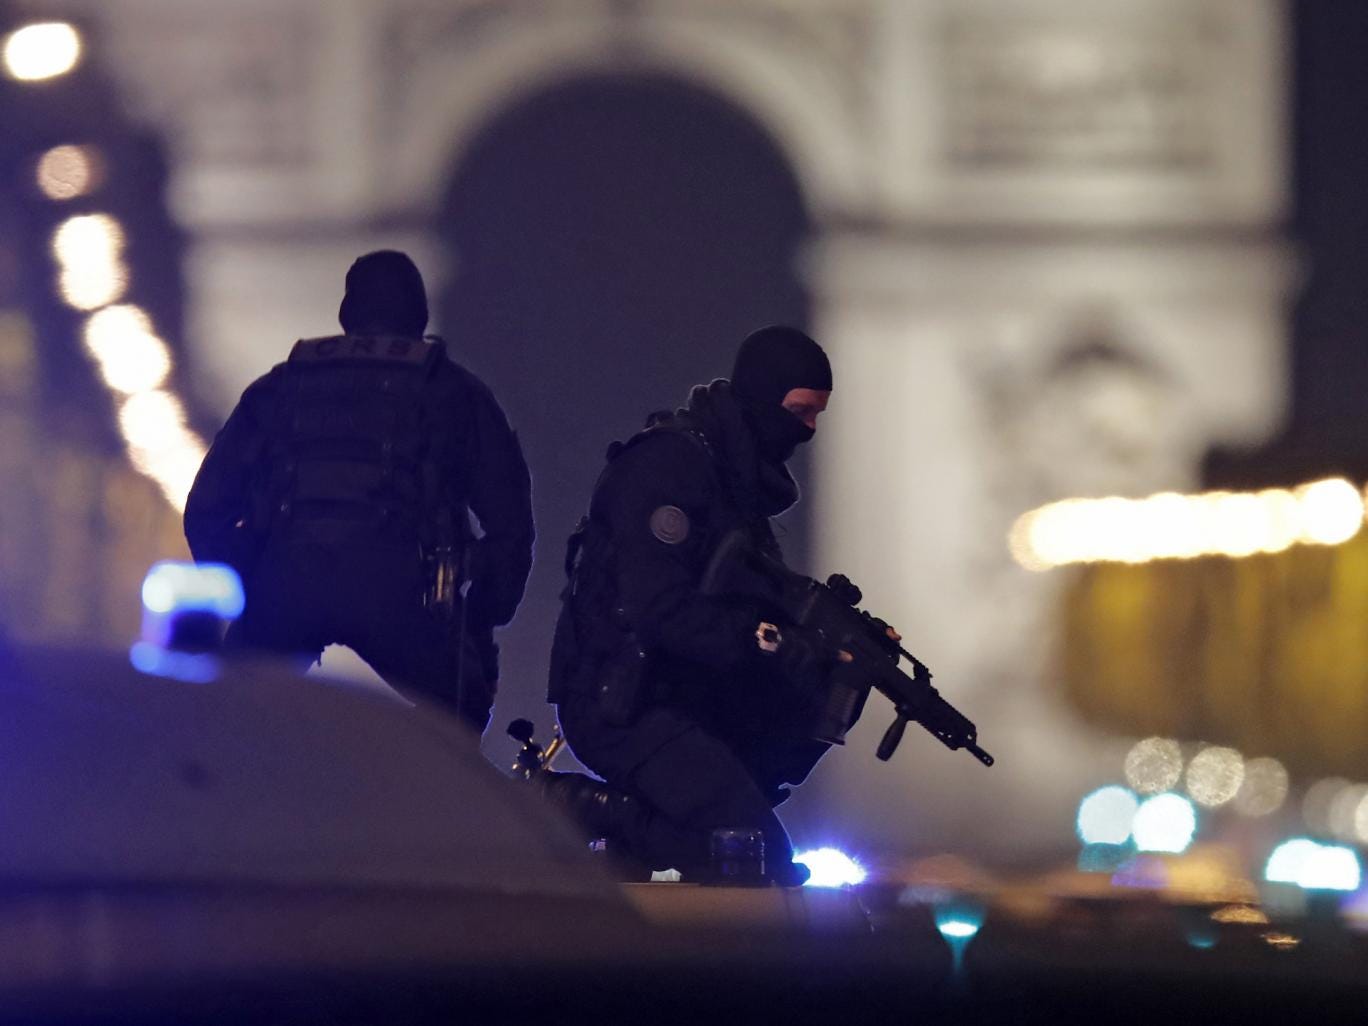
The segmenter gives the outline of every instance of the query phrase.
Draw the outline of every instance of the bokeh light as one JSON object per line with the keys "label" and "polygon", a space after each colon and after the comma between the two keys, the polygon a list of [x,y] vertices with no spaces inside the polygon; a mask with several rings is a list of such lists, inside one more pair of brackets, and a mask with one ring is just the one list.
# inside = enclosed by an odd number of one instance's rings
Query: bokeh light
{"label": "bokeh light", "polygon": [[807,866],[811,875],[805,886],[829,888],[861,884],[866,878],[866,872],[855,859],[836,848],[824,847],[795,854],[793,861]]}
{"label": "bokeh light", "polygon": [[1197,827],[1196,809],[1188,799],[1173,793],[1165,793],[1149,798],[1141,804],[1134,817],[1133,832],[1137,848],[1142,851],[1170,853],[1181,853],[1190,846]]}
{"label": "bokeh light", "polygon": [[85,327],[84,338],[87,349],[96,361],[106,385],[115,391],[126,395],[158,389],[165,383],[172,367],[171,355],[165,342],[154,334],[150,318],[140,307],[129,305],[105,307],[91,316]]}
{"label": "bokeh light", "polygon": [[1234,799],[1244,781],[1244,761],[1242,755],[1234,749],[1225,747],[1208,747],[1197,753],[1189,763],[1185,776],[1185,786],[1188,794],[1200,805],[1210,808],[1218,807]]}
{"label": "bokeh light", "polygon": [[5,40],[3,48],[3,64],[8,75],[16,80],[32,82],[58,77],[69,72],[76,66],[82,55],[82,40],[75,27],[65,22],[53,21],[29,24],[14,31]]}
{"label": "bokeh light", "polygon": [[1260,909],[1252,905],[1232,904],[1215,909],[1210,913],[1210,917],[1214,922],[1232,925],[1267,925],[1269,921],[1268,915]]}
{"label": "bokeh light", "polygon": [[1133,790],[1143,795],[1156,794],[1170,789],[1177,785],[1182,776],[1183,762],[1181,748],[1177,741],[1159,737],[1150,737],[1135,744],[1126,755],[1124,769],[1126,781]]}
{"label": "bokeh light", "polygon": [[1136,795],[1126,788],[1114,785],[1101,788],[1087,795],[1081,802],[1078,810],[1076,827],[1079,839],[1086,845],[1098,844],[1121,845],[1131,837],[1133,823],[1139,804]]}
{"label": "bokeh light", "polygon": [[157,390],[133,396],[124,403],[119,415],[120,428],[130,447],[147,452],[154,452],[174,445],[178,434],[184,430],[185,418],[184,408],[176,397],[162,390]]}
{"label": "bokeh light", "polygon": [[121,258],[125,239],[122,226],[107,214],[97,213],[77,216],[67,219],[53,233],[52,248],[61,268],[59,288],[64,300],[76,309],[90,311],[117,301],[128,288],[129,273]]}
{"label": "bokeh light", "polygon": [[69,200],[88,194],[97,187],[101,176],[101,163],[97,152],[89,147],[70,145],[60,145],[45,152],[38,160],[35,171],[36,183],[46,197],[59,201]]}
{"label": "bokeh light", "polygon": [[1365,513],[1365,496],[1350,482],[1336,478],[1309,483],[1293,490],[1269,489],[1253,493],[1218,492],[1190,495],[1166,492],[1135,500],[1116,497],[1063,500],[1034,509],[1019,517],[1009,532],[1008,543],[1016,562],[1029,569],[1040,570],[1068,564],[1107,561],[1139,563],[1157,559],[1184,559],[1213,555],[1237,557],[1282,551],[1294,544],[1335,545],[1351,539],[1362,527]]}
{"label": "bokeh light", "polygon": [[1339,839],[1352,842],[1358,840],[1357,821],[1359,808],[1368,797],[1368,786],[1357,782],[1340,789],[1331,800],[1327,813],[1329,832]]}
{"label": "bokeh light", "polygon": [[1359,490],[1347,481],[1340,479],[1328,479],[1303,486],[1296,491],[1301,522],[1302,540],[1327,545],[1339,544],[1354,536],[1361,526],[1364,516],[1364,502]]}
{"label": "bokeh light", "polygon": [[119,424],[127,445],[130,458],[135,468],[158,484],[167,500],[178,510],[183,510],[186,498],[206,451],[203,442],[186,426],[184,408],[176,397],[162,390],[137,393],[124,402],[119,414]]}
{"label": "bokeh light", "polygon": [[243,588],[236,572],[226,565],[209,563],[197,564],[178,561],[163,561],[152,565],[144,579],[141,595],[145,611],[160,615],[176,612],[207,611],[226,619],[234,619],[241,615],[245,605]]}
{"label": "bokeh light", "polygon": [[1361,864],[1354,849],[1338,845],[1321,844],[1308,838],[1293,838],[1278,845],[1270,855],[1265,868],[1265,879],[1270,882],[1287,883],[1309,890],[1353,891],[1359,888],[1361,881]]}
{"label": "bokeh light", "polygon": [[1232,805],[1238,812],[1246,816],[1257,817],[1269,815],[1281,808],[1285,802],[1289,791],[1289,780],[1286,768],[1276,759],[1265,756],[1245,761],[1244,779]]}
{"label": "bokeh light", "polygon": [[1323,835],[1331,833],[1330,820],[1330,810],[1335,798],[1342,790],[1350,785],[1350,781],[1337,777],[1316,780],[1302,796],[1301,811],[1303,821],[1310,832]]}

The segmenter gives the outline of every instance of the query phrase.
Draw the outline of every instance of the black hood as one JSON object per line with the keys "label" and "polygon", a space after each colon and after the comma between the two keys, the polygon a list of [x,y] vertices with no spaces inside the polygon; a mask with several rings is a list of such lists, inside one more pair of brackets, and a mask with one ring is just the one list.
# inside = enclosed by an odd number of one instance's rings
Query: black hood
{"label": "black hood", "polygon": [[339,309],[339,321],[345,333],[358,334],[390,332],[406,336],[421,336],[426,328],[429,316],[423,279],[415,264],[406,254],[390,249],[368,253],[354,261],[346,276],[345,294]]}
{"label": "black hood", "polygon": [[833,385],[831,367],[826,354],[818,344],[803,332],[784,326],[770,326],[752,333],[742,342],[735,360],[731,380],[735,394],[757,438],[762,457],[772,462],[783,463],[789,459],[798,445],[811,440],[815,432],[781,405],[791,389],[802,388],[831,392]]}
{"label": "black hood", "polygon": [[[778,515],[796,503],[800,494],[797,484],[784,464],[764,458],[757,433],[728,380],[718,379],[707,385],[696,386],[691,390],[686,407],[676,412],[701,431],[724,465],[733,497],[748,517],[765,517]],[[779,408],[797,424],[796,418]]]}

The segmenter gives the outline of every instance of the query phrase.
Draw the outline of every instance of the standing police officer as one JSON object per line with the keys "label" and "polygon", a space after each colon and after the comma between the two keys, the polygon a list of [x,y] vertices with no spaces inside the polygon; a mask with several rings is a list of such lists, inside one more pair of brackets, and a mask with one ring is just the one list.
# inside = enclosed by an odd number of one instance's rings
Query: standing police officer
{"label": "standing police officer", "polygon": [[[348,272],[339,318],[344,335],[297,342],[288,359],[249,386],[205,457],[188,499],[183,523],[195,559],[230,563],[243,577],[247,600],[244,614],[231,630],[227,643],[316,659],[328,643],[348,644],[399,692],[417,693],[444,704],[481,732],[486,728],[497,682],[497,649],[491,633],[513,617],[530,571],[533,536],[529,474],[516,436],[488,387],[449,358],[443,341],[423,335],[429,317],[423,281],[411,259],[397,251],[378,251],[358,258]],[[480,537],[472,530],[470,512],[479,521]]]}
{"label": "standing police officer", "polygon": [[780,554],[769,520],[797,502],[799,491],[785,464],[798,445],[811,439],[832,390],[831,367],[819,344],[794,328],[770,327],[753,333],[740,345],[731,379],[693,388],[685,409],[654,417],[646,430],[613,449],[567,557],[569,582],[556,632],[549,691],[568,742],[579,759],[607,782],[606,787],[574,774],[553,775],[546,784],[549,796],[567,806],[591,831],[605,833],[650,867],[698,872],[706,866],[711,831],[728,827],[763,831],[770,877],[781,884],[800,883],[808,870],[793,863],[791,842],[772,809],[807,775],[827,746],[808,739],[802,724],[803,693],[817,690],[829,669],[815,654],[818,646],[798,628],[770,629],[774,614],[750,601],[704,594],[700,587],[706,564],[723,537],[740,528],[755,548],[778,559]]}

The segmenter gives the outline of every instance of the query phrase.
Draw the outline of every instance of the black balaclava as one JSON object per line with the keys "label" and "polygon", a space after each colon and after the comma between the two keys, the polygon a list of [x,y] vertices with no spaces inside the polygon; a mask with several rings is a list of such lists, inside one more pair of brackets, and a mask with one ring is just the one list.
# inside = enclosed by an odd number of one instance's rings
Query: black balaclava
{"label": "black balaclava", "polygon": [[815,432],[781,405],[791,389],[806,388],[823,391],[833,390],[832,373],[827,356],[817,343],[801,331],[786,326],[771,326],[754,331],[742,343],[737,354],[731,378],[733,392],[740,401],[748,422],[755,434],[761,454],[768,462],[783,463],[790,458],[798,445],[810,440]]}
{"label": "black balaclava", "polygon": [[345,294],[339,309],[339,323],[347,334],[390,332],[408,336],[422,336],[428,321],[428,310],[423,279],[413,261],[404,253],[392,250],[380,250],[361,256],[350,267],[345,278]]}

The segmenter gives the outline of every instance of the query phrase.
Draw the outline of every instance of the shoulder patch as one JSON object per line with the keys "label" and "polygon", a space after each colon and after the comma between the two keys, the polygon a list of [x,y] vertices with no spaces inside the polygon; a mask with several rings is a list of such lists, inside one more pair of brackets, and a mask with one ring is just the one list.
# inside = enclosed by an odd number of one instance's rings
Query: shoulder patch
{"label": "shoulder patch", "polygon": [[689,537],[691,526],[688,515],[678,507],[670,505],[659,506],[652,514],[649,523],[652,534],[660,541],[669,545],[677,545],[683,543]]}
{"label": "shoulder patch", "polygon": [[288,359],[297,362],[315,362],[325,360],[375,360],[423,365],[441,347],[440,343],[427,341],[423,339],[394,336],[344,336],[300,340],[295,345]]}

